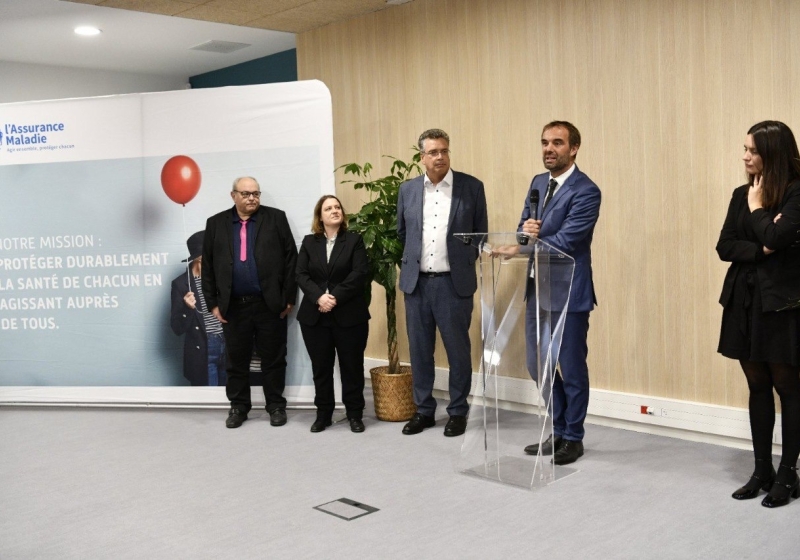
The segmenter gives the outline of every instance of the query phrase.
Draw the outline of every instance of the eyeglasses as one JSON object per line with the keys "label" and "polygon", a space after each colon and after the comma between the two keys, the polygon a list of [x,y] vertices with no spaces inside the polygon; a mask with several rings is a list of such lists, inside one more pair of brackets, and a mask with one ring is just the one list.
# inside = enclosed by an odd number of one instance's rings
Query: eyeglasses
{"label": "eyeglasses", "polygon": [[261,192],[257,191],[247,192],[249,191],[241,191],[235,190],[233,191],[237,193],[244,199],[248,199],[252,197],[252,198],[259,199],[261,194]]}
{"label": "eyeglasses", "polygon": [[423,152],[423,154],[427,155],[433,158],[435,158],[439,157],[439,155],[446,157],[450,155],[450,150],[448,149],[444,149],[440,150],[432,150],[427,152]]}

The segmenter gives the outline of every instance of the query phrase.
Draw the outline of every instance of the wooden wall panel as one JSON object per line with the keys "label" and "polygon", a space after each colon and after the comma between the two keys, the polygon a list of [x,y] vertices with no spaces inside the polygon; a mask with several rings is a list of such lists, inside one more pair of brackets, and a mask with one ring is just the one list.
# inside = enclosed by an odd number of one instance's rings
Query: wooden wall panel
{"label": "wooden wall panel", "polygon": [[[333,97],[336,163],[371,161],[384,173],[383,153],[407,159],[421,130],[439,126],[450,133],[453,168],[477,175],[486,185],[492,231],[514,229],[531,176],[543,171],[538,144],[542,125],[553,119],[568,119],[580,128],[584,140],[576,163],[599,184],[604,196],[594,243],[594,268],[599,305],[590,319],[590,371],[593,387],[725,405],[746,407],[747,387],[737,364],[716,354],[721,309],[717,301],[726,268],[713,251],[732,190],[745,180],[740,156],[746,129],[767,117],[784,121],[800,133],[800,117],[794,93],[800,86],[800,43],[791,31],[800,28],[800,1],[776,0],[755,3],[742,0],[416,0],[411,3],[301,34],[297,42],[299,78],[321,80],[329,86]],[[368,355],[384,358],[385,320],[379,288],[375,302]],[[357,208],[363,201],[360,194],[340,185],[338,192],[347,208]],[[401,359],[408,359],[401,297]],[[480,340],[476,319],[473,330],[475,364]],[[437,363],[447,363],[442,350],[437,351]],[[525,356],[519,340],[514,355]]]}

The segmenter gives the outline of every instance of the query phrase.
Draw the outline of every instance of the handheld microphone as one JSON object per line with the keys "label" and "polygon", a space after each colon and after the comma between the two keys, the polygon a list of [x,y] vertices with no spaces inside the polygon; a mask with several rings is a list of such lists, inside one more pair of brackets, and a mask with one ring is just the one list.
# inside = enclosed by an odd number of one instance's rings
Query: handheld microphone
{"label": "handheld microphone", "polygon": [[[539,191],[536,189],[532,189],[530,195],[529,202],[529,206],[531,210],[533,219],[538,221],[538,207],[540,195]],[[527,245],[528,243],[529,237],[522,234],[518,234],[517,238],[520,245]]]}

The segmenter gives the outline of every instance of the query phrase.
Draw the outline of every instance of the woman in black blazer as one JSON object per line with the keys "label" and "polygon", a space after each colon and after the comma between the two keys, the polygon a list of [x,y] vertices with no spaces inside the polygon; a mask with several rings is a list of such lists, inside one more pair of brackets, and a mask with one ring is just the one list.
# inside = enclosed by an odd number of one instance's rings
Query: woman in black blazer
{"label": "woman in black blazer", "polygon": [[364,432],[362,417],[364,406],[364,356],[368,335],[368,323],[370,316],[365,298],[365,284],[369,271],[364,241],[358,233],[347,232],[347,217],[338,199],[332,195],[324,195],[315,206],[312,227],[313,234],[304,237],[297,261],[296,278],[304,296],[297,314],[305,344],[312,362],[317,417],[311,428],[311,432],[319,432],[331,425],[335,402],[333,379],[334,361],[338,354],[342,388],[342,398],[352,432]]}
{"label": "woman in black blazer", "polygon": [[[747,483],[731,496],[740,500],[755,498],[761,489],[770,491],[761,504],[766,507],[780,507],[800,495],[796,464],[800,450],[800,155],[793,133],[785,124],[775,121],[764,121],[751,127],[745,141],[743,159],[749,183],[735,189],[716,248],[721,259],[732,263],[725,278],[720,302],[724,307],[718,351],[725,356],[740,361],[750,390],[749,409],[756,470]],[[775,420],[773,389],[779,394],[782,411],[782,454],[777,474],[772,465],[772,436]]]}

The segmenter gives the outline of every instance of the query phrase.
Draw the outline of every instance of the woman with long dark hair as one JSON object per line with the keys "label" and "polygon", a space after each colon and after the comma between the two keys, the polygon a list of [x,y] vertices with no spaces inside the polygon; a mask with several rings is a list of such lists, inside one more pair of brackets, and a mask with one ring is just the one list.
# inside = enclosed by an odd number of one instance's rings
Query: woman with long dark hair
{"label": "woman with long dark hair", "polygon": [[[800,154],[792,131],[781,121],[763,121],[751,127],[745,140],[743,159],[749,182],[734,190],[716,249],[721,259],[732,263],[726,275],[720,300],[724,308],[718,351],[725,356],[739,361],[746,377],[749,389],[749,411],[756,469],[749,481],[733,493],[732,498],[742,500],[756,498],[761,490],[769,491],[761,504],[766,507],[779,507],[800,496],[796,462],[800,453]],[[783,449],[777,473],[772,465],[772,436],[775,420],[773,388],[781,401]]]}
{"label": "woman with long dark hair", "polygon": [[317,417],[311,427],[311,432],[320,432],[331,425],[335,403],[333,378],[335,357],[338,355],[342,387],[342,397],[351,431],[358,433],[365,429],[362,419],[364,406],[364,356],[368,335],[370,315],[365,297],[365,285],[369,270],[365,246],[360,234],[347,231],[347,217],[339,200],[334,195],[323,195],[314,208],[311,234],[303,239],[296,266],[296,278],[304,296],[297,314],[305,344],[312,363]]}

